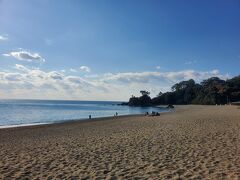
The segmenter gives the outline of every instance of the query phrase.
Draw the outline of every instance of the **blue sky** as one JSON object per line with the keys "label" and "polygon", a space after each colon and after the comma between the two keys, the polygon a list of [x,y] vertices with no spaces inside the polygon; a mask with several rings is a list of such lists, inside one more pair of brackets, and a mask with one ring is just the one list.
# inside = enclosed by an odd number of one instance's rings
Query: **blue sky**
{"label": "blue sky", "polygon": [[0,0],[0,98],[36,98],[41,99],[126,100],[132,94],[138,94],[138,90],[145,89],[150,90],[153,96],[160,91],[167,91],[177,81],[193,78],[197,81],[213,76],[218,76],[222,78],[228,78],[239,74],[240,60],[240,0],[204,0],[200,1],[192,0],[176,0],[170,1],[164,0],[148,1],[144,0],[118,1],[107,0],[83,1],[71,0],[67,1],[47,0]]}

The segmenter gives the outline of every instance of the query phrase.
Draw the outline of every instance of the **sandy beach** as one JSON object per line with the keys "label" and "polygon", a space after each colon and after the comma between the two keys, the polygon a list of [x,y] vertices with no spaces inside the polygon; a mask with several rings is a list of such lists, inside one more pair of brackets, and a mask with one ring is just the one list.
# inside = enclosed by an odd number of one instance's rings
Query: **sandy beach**
{"label": "sandy beach", "polygon": [[133,116],[106,118],[90,121],[80,121],[57,124],[24,127],[5,129],[0,129],[0,179],[26,178],[33,179],[147,179],[222,179],[240,179],[240,109],[236,106],[178,106],[175,112],[162,114],[158,117]]}

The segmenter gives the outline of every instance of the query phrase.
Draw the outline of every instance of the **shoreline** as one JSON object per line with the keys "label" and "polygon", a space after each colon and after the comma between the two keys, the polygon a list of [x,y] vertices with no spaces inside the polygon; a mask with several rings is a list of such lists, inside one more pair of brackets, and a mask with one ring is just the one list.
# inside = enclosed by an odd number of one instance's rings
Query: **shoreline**
{"label": "shoreline", "polygon": [[58,125],[62,125],[72,123],[78,123],[82,122],[87,123],[85,122],[99,121],[110,120],[123,117],[133,117],[144,116],[144,114],[130,114],[132,115],[127,115],[109,116],[99,117],[88,119],[87,118],[83,119],[76,119],[62,120],[50,122],[40,123],[21,124],[17,125],[6,125],[0,126],[0,132],[2,128],[3,129],[9,129],[22,128],[29,127],[29,128],[37,126],[45,126]]}
{"label": "shoreline", "polygon": [[[63,120],[51,122],[41,123],[22,124],[16,125],[8,125],[0,126],[0,133],[2,129],[15,129],[24,128],[39,127],[44,127],[49,126],[60,125],[76,123],[84,123],[100,121],[120,119],[122,118],[139,117],[144,116],[144,114],[128,114],[130,115],[126,115],[110,116],[98,117],[90,119],[77,119]],[[163,113],[169,113],[167,112],[160,112]]]}
{"label": "shoreline", "polygon": [[[74,122],[83,122],[94,121],[98,121],[110,119],[115,119],[119,117],[119,118],[124,117],[133,117],[144,116],[144,114],[130,114],[126,115],[111,116],[95,117],[90,119],[86,118],[82,119],[77,119],[61,120],[49,122],[45,122],[41,123],[41,122],[26,124],[7,125],[0,125],[0,132],[1,130],[2,129],[19,128],[26,127],[39,126],[43,126],[57,124],[62,124]],[[165,113],[169,113],[174,112],[173,110],[170,110],[166,111],[160,112],[160,114]],[[160,108],[162,108],[161,106]]]}

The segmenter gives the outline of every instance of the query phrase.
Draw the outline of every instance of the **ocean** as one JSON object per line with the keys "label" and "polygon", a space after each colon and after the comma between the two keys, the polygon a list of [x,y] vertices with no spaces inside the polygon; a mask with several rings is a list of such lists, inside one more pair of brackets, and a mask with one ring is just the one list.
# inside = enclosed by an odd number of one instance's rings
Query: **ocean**
{"label": "ocean", "polygon": [[60,122],[71,120],[75,120],[88,119],[90,114],[92,118],[113,116],[116,112],[120,115],[128,115],[141,114],[154,111],[159,112],[164,112],[168,110],[164,108],[154,107],[135,107],[123,106],[117,105],[122,102],[110,101],[76,101],[54,100],[0,100],[0,128],[8,127],[32,125],[41,124],[55,123]]}

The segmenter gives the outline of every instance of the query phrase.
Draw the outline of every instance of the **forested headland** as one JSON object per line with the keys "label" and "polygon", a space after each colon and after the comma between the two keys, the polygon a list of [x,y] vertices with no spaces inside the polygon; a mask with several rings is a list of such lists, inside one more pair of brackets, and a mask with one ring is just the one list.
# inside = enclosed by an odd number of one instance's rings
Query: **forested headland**
{"label": "forested headland", "polygon": [[197,83],[192,79],[186,81],[182,81],[173,85],[170,92],[166,92],[164,93],[160,92],[156,97],[152,98],[150,96],[150,92],[142,90],[140,93],[143,94],[139,97],[132,96],[126,104],[130,106],[150,106],[155,105],[178,104],[196,104],[207,105],[224,104],[228,104],[232,102],[240,101],[240,75],[228,80],[223,80],[217,77],[213,77],[202,81],[201,83]]}

